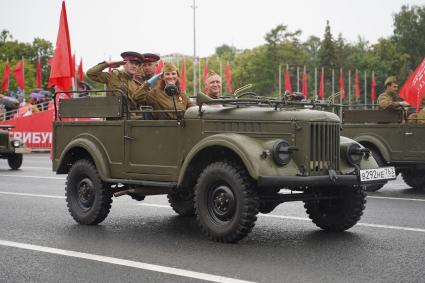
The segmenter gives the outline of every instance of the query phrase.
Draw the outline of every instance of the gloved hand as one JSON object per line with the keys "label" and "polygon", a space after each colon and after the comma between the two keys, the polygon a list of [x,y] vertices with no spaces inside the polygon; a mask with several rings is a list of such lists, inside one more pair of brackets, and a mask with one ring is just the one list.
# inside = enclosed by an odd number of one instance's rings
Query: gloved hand
{"label": "gloved hand", "polygon": [[160,74],[155,75],[146,81],[150,84],[153,85],[158,79],[162,74],[163,73],[158,73]]}

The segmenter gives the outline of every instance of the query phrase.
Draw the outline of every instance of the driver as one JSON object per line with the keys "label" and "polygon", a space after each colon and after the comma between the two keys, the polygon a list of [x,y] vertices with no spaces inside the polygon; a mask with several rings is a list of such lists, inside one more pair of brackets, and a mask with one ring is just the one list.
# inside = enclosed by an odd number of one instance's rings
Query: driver
{"label": "driver", "polygon": [[401,99],[397,94],[398,90],[398,86],[397,81],[395,76],[389,76],[385,81],[385,92],[379,95],[377,102],[380,109],[383,109],[396,110],[401,108],[410,106],[409,102],[403,101]]}

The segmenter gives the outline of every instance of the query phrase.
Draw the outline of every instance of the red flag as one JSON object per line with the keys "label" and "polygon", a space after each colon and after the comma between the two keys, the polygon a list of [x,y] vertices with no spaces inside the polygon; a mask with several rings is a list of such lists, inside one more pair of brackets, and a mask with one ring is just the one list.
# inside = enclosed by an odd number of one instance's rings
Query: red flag
{"label": "red flag", "polygon": [[71,79],[73,74],[72,67],[72,62],[71,47],[69,31],[68,26],[65,3],[63,0],[62,4],[62,8],[60,18],[58,34],[56,44],[55,52],[53,57],[50,62],[51,69],[50,74],[49,82],[48,86],[56,85],[56,88],[62,90],[70,90],[72,83]]}
{"label": "red flag", "polygon": [[185,62],[183,62],[181,70],[181,81],[180,88],[182,92],[185,92],[187,87],[186,77],[185,70]]}
{"label": "red flag", "polygon": [[80,61],[80,63],[78,69],[78,77],[79,81],[83,82],[84,80],[83,65],[83,61],[81,56]]}
{"label": "red flag", "polygon": [[360,97],[360,88],[359,83],[358,72],[356,69],[355,73],[354,82],[354,93],[355,97]]}
{"label": "red flag", "polygon": [[22,90],[26,89],[25,88],[24,73],[24,59],[22,59],[15,65],[14,70],[14,74],[16,79],[16,83],[18,87]]}
{"label": "red flag", "polygon": [[425,57],[420,65],[416,69],[408,78],[402,87],[400,91],[400,96],[405,100],[411,104],[409,105],[416,106],[417,113],[422,104],[423,97],[425,94]]}
{"label": "red flag", "polygon": [[342,99],[345,98],[345,94],[344,79],[342,68],[340,68],[340,75],[339,82],[340,90],[340,94]]}
{"label": "red flag", "polygon": [[307,81],[307,74],[305,66],[303,71],[302,78],[302,93],[305,98],[308,96]]}
{"label": "red flag", "polygon": [[9,83],[10,71],[10,67],[8,62],[6,62],[3,76],[2,85],[2,92],[6,92],[8,89]]}
{"label": "red flag", "polygon": [[292,93],[292,88],[290,78],[289,71],[289,67],[290,66],[286,65],[285,78],[285,91],[289,91],[287,92]]}
{"label": "red flag", "polygon": [[158,64],[157,68],[155,72],[155,74],[158,74],[162,72],[164,66],[164,62],[161,60],[163,59],[161,59]]}
{"label": "red flag", "polygon": [[371,98],[372,102],[375,101],[376,97],[376,91],[375,87],[376,89],[375,73],[373,72],[372,71],[371,86]]}
{"label": "red flag", "polygon": [[205,82],[208,72],[208,61],[205,61],[205,63],[203,73],[203,81]]}
{"label": "red flag", "polygon": [[320,77],[319,92],[319,96],[322,100],[324,97],[324,68],[322,68]]}
{"label": "red flag", "polygon": [[36,88],[41,88],[42,75],[41,72],[41,64],[40,59],[38,56],[36,63]]}
{"label": "red flag", "polygon": [[233,93],[232,84],[232,79],[231,74],[230,65],[228,62],[225,67],[225,74],[226,82],[228,89],[229,93],[231,94]]}

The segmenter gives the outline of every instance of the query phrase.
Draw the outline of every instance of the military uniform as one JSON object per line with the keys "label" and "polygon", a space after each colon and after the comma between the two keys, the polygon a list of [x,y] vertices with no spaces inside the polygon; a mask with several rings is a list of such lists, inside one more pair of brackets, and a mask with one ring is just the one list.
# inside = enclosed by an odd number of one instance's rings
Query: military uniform
{"label": "military uniform", "polygon": [[378,98],[377,103],[380,109],[384,109],[393,110],[399,109],[401,106],[400,102],[402,101],[398,96],[397,94],[393,94],[386,92],[383,93],[378,96]]}
{"label": "military uniform", "polygon": [[[137,109],[138,104],[143,100],[142,97],[146,92],[140,90],[144,87],[143,81],[134,76],[120,70],[114,69],[111,73],[102,71],[110,66],[107,62],[102,62],[97,65],[87,70],[87,76],[92,80],[106,84],[107,89],[119,89],[123,91],[127,95],[130,109],[133,110]],[[135,52],[125,52],[120,55],[125,59],[132,60],[136,59],[141,63],[141,55]],[[114,96],[119,95],[119,92],[107,92],[107,96]],[[136,54],[136,57],[132,56],[126,57],[127,54]],[[139,60],[137,56],[140,56]]]}

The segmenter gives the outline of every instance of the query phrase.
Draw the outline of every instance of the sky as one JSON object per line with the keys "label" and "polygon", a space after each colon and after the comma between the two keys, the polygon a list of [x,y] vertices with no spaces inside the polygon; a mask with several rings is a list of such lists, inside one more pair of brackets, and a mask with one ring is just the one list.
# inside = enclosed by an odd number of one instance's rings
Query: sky
{"label": "sky", "polygon": [[[402,5],[425,5],[425,0],[359,0],[355,1],[339,0],[263,0],[259,1],[239,0],[196,0],[196,55],[202,57],[214,54],[216,47],[227,44],[243,50],[265,44],[264,35],[280,24],[288,25],[288,31],[302,30],[302,41],[313,35],[323,38],[326,23],[329,19],[332,33],[335,39],[340,32],[348,42],[356,42],[359,36],[373,44],[380,38],[393,35],[393,14],[399,12]],[[72,50],[76,53],[77,63],[82,56],[84,66],[90,67],[104,60],[119,60],[122,51],[152,52],[162,55],[177,53],[188,55],[194,55],[194,25],[193,0],[66,0]],[[19,42],[31,42],[37,37],[51,41],[55,47],[62,0],[0,0],[0,30],[7,29]]]}

